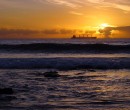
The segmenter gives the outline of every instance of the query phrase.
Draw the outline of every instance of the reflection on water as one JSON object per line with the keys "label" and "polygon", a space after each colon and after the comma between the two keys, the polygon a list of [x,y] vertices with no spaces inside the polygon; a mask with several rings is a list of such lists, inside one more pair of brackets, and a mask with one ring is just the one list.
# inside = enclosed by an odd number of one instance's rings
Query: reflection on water
{"label": "reflection on water", "polygon": [[98,70],[94,71],[90,70],[76,70],[62,71],[58,71],[61,76],[61,77],[53,79],[54,78],[46,78],[40,74],[42,73],[40,72],[44,72],[48,70],[0,70],[0,86],[3,87],[11,87],[15,90],[15,94],[12,95],[16,97],[16,98],[9,101],[7,99],[6,101],[0,100],[0,107],[4,109],[23,109],[27,108],[34,109],[51,109],[58,110],[67,109],[71,110],[82,109],[90,109],[94,110],[99,109],[99,110],[108,109],[115,110],[130,109],[130,104],[129,106],[130,100],[130,74],[130,70]]}
{"label": "reflection on water", "polygon": [[130,54],[126,54],[122,53],[118,54],[120,53],[116,54],[81,54],[79,53],[80,54],[75,53],[77,54],[71,53],[63,54],[61,53],[57,54],[58,53],[54,54],[50,53],[52,54],[46,53],[0,53],[0,58],[121,58],[125,57],[126,58],[130,58]]}

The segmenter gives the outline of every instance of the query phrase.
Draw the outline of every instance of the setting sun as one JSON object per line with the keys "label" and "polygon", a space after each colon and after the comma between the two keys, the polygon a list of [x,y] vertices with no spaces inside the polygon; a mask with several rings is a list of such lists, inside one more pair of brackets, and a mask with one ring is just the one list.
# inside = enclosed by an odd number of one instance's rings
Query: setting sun
{"label": "setting sun", "polygon": [[110,25],[106,23],[104,23],[100,25],[99,28],[102,29],[107,28],[105,27],[110,27]]}

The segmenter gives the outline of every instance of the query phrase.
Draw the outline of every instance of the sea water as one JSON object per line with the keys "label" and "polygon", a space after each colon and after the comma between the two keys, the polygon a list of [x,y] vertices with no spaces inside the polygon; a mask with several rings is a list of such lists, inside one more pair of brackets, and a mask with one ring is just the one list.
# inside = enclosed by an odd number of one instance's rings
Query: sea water
{"label": "sea water", "polygon": [[[28,109],[41,110],[46,109],[53,110],[60,110],[64,109],[75,110],[81,109],[83,110],[90,109],[94,110],[99,109],[99,110],[108,109],[116,110],[117,109],[121,110],[124,109],[130,109],[130,87],[129,89],[130,83],[130,39],[88,39],[90,40],[84,39],[40,39],[36,40],[1,40],[0,43],[0,88],[5,88],[9,87],[13,89],[15,93],[12,96],[16,97],[9,100],[7,96],[0,95],[0,108],[2,109],[17,110],[21,109],[23,110]],[[40,75],[47,71],[56,71],[62,76],[58,78],[47,78],[42,75]]]}

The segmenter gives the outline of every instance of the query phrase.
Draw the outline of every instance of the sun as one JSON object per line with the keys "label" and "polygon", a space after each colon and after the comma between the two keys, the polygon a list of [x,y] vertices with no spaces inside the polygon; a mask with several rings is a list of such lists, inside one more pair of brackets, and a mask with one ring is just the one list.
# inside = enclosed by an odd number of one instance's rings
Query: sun
{"label": "sun", "polygon": [[104,24],[100,24],[99,27],[101,29],[103,29],[107,27],[110,27],[110,25],[106,23],[102,23]]}

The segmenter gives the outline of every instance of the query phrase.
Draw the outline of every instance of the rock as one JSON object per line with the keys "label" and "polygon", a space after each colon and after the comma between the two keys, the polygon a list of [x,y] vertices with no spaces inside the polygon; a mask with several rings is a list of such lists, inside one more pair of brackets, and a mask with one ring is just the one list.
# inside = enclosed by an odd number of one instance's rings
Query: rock
{"label": "rock", "polygon": [[12,88],[0,88],[0,94],[13,94],[14,92]]}
{"label": "rock", "polygon": [[56,77],[60,77],[60,76],[57,71],[48,71],[50,72],[46,72],[42,75],[44,75],[44,77],[52,77],[50,78]]}

